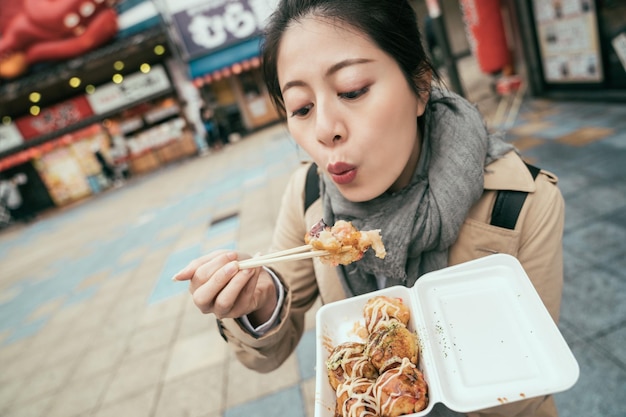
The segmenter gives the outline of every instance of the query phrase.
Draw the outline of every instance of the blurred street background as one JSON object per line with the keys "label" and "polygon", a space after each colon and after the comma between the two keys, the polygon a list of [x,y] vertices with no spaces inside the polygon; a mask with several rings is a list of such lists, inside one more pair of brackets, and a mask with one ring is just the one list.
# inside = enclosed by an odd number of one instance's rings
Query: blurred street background
{"label": "blurred street background", "polygon": [[[191,302],[186,283],[173,283],[170,277],[192,259],[215,248],[234,248],[251,253],[267,251],[283,190],[290,173],[308,156],[297,147],[270,105],[258,69],[258,30],[244,40],[214,48],[193,46],[185,31],[194,15],[223,15],[224,6],[193,8],[202,2],[125,0],[116,4],[117,31],[97,48],[53,62],[34,62],[30,67],[0,60],[0,180],[20,179],[22,205],[14,210],[0,204],[0,417],[204,417],[275,416],[312,417],[315,400],[315,313],[319,305],[309,312],[304,336],[296,351],[279,370],[263,375],[248,370],[236,361],[219,334],[213,317],[202,315]],[[527,161],[555,173],[566,202],[564,295],[559,327],[580,365],[580,379],[572,389],[555,395],[562,417],[596,416],[621,417],[626,416],[626,48],[626,4],[618,1],[480,1],[413,1],[435,61],[447,85],[477,105],[490,129],[502,129]],[[10,38],[10,18],[23,12],[21,2],[7,1],[0,14],[0,57]],[[265,1],[239,0],[231,3],[258,17]],[[502,43],[496,39],[500,28],[510,55],[501,55]],[[479,30],[486,27],[491,35],[487,42]]]}

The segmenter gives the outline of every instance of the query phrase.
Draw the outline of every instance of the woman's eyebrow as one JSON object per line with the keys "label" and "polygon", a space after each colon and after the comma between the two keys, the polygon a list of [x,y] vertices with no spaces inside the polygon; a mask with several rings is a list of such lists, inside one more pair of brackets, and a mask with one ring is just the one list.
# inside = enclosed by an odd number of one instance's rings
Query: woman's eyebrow
{"label": "woman's eyebrow", "polygon": [[[367,63],[373,62],[373,59],[359,58],[354,59],[347,59],[339,62],[329,67],[325,74],[325,77],[328,77],[332,75],[342,69],[349,66]],[[290,81],[285,84],[282,89],[283,95],[285,91],[292,87],[299,86],[306,86],[306,83],[300,80],[293,80],[295,81]]]}
{"label": "woman's eyebrow", "polygon": [[354,59],[347,59],[339,62],[333,65],[326,71],[325,76],[326,77],[330,76],[342,69],[349,66],[367,63],[374,61],[372,59],[360,58],[356,58]]}

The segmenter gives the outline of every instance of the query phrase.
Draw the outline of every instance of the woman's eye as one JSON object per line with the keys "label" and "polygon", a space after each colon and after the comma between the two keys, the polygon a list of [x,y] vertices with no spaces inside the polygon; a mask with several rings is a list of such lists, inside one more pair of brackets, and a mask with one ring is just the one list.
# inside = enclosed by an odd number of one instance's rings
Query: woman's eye
{"label": "woman's eye", "polygon": [[345,99],[352,100],[358,98],[364,94],[369,90],[369,87],[364,87],[364,88],[354,91],[347,92],[343,93],[339,93],[338,96]]}
{"label": "woman's eye", "polygon": [[312,105],[307,105],[305,106],[300,108],[296,110],[291,113],[291,117],[299,117],[306,116],[309,112],[312,107]]}

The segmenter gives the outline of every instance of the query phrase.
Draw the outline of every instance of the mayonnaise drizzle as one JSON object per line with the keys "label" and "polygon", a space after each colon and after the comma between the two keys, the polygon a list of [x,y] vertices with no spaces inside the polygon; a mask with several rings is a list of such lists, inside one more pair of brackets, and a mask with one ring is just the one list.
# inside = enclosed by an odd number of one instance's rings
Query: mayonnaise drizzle
{"label": "mayonnaise drizzle", "polygon": [[[403,358],[399,367],[391,369],[385,372],[385,379],[381,384],[379,379],[374,386],[375,392],[375,397],[380,401],[382,394],[384,388],[396,377],[407,371],[407,368],[416,368],[414,364],[407,358]],[[397,391],[388,392],[387,398],[383,404],[379,404],[379,410],[382,415],[388,415],[395,407],[395,403],[400,399],[405,396],[414,394],[409,392]]]}
{"label": "mayonnaise drizzle", "polygon": [[373,299],[374,300],[367,305],[370,307],[370,318],[367,324],[367,331],[372,334],[376,328],[378,323],[389,320],[398,316],[401,310],[399,306],[393,304],[383,297],[378,297]]}
{"label": "mayonnaise drizzle", "polygon": [[339,399],[342,395],[347,394],[347,399],[341,406],[341,412],[343,417],[358,417],[377,416],[380,414],[377,400],[374,394],[374,386],[371,380],[364,378],[356,378],[339,385],[337,389],[337,398]]}

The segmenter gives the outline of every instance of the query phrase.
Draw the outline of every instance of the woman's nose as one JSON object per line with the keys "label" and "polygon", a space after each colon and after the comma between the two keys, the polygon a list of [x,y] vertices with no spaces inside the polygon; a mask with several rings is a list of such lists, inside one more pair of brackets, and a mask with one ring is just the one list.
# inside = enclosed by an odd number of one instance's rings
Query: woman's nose
{"label": "woman's nose", "polygon": [[328,104],[322,104],[318,103],[316,117],[316,135],[318,142],[319,142],[327,146],[333,146],[346,138],[346,131],[344,122],[341,116],[340,110]]}

